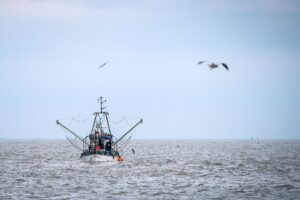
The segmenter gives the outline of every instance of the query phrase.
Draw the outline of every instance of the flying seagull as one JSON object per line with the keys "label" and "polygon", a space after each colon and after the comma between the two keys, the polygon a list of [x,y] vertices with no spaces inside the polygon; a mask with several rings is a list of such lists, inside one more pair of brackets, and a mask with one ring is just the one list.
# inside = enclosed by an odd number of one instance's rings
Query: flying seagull
{"label": "flying seagull", "polygon": [[218,68],[220,64],[221,65],[225,68],[225,69],[229,71],[229,67],[228,66],[226,63],[217,63],[205,61],[200,61],[199,60],[198,65],[200,65],[204,63],[208,63],[208,67],[212,68],[210,69]]}
{"label": "flying seagull", "polygon": [[208,61],[199,61],[198,64],[199,65],[204,63]]}
{"label": "flying seagull", "polygon": [[99,65],[98,69],[103,67],[109,62],[107,62],[103,63],[100,67]]}

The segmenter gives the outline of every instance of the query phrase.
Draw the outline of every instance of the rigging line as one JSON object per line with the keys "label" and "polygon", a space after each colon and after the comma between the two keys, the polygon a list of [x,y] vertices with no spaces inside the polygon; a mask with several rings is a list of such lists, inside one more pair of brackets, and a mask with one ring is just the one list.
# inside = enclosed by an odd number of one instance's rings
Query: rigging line
{"label": "rigging line", "polygon": [[69,139],[65,134],[65,136],[72,146],[77,149],[81,151],[83,150],[77,145],[76,146],[73,142],[75,141],[75,139],[72,143],[71,139]]}
{"label": "rigging line", "polygon": [[[122,154],[125,158],[126,157],[131,154],[133,153],[131,151],[133,150],[128,150],[124,151],[122,148]],[[132,149],[134,149],[133,147]],[[130,152],[131,152],[131,153],[130,154]],[[134,154],[135,154],[135,153],[134,152]]]}
{"label": "rigging line", "polygon": [[122,147],[120,147],[122,150],[126,148],[130,141],[132,137],[131,135],[123,144]]}
{"label": "rigging line", "polygon": [[81,121],[85,122],[92,118],[93,116],[93,114],[91,115],[87,118]]}
{"label": "rigging line", "polygon": [[91,115],[84,119],[77,119],[76,117],[72,117],[72,119],[77,121],[78,122],[85,122],[89,120],[93,115],[94,114]]}
{"label": "rigging line", "polygon": [[72,123],[74,119],[72,118],[71,118],[67,126],[70,126]]}
{"label": "rigging line", "polygon": [[132,125],[128,122],[126,117],[124,117],[124,119],[128,126],[132,127],[134,125]]}
{"label": "rigging line", "polygon": [[[62,127],[61,128],[64,132],[64,134],[67,138],[66,134],[70,135],[68,134],[70,134],[67,130]],[[74,143],[77,138],[76,136],[73,140]],[[68,124],[68,126],[69,126],[69,125]]]}
{"label": "rigging line", "polygon": [[82,120],[75,118],[77,117],[72,117],[67,119],[68,118],[65,118],[66,122],[68,119],[70,119],[70,120],[67,126],[69,126],[74,122],[72,121],[81,122],[85,122],[89,120],[93,115],[90,115],[89,117]]}
{"label": "rigging line", "polygon": [[114,124],[118,124],[122,122],[125,118],[125,116],[122,117],[120,121],[116,122],[113,121],[110,116],[108,116],[110,121]]}
{"label": "rigging line", "polygon": [[123,115],[112,113],[109,114],[113,116],[124,117],[130,118],[134,120],[140,119],[138,118],[140,117],[135,117],[127,115]]}
{"label": "rigging line", "polygon": [[127,147],[130,142],[132,138],[132,134],[128,139],[125,140],[127,141],[123,141],[125,142],[121,145],[120,150],[122,153],[126,147]]}
{"label": "rigging line", "polygon": [[75,117],[72,117],[71,119],[76,121],[79,122],[81,121]]}
{"label": "rigging line", "polygon": [[120,145],[119,145],[121,149],[127,142],[129,138],[130,139],[132,136],[133,135],[129,135],[131,136],[125,139],[127,140],[123,139],[125,141],[121,142],[123,141],[120,141]]}

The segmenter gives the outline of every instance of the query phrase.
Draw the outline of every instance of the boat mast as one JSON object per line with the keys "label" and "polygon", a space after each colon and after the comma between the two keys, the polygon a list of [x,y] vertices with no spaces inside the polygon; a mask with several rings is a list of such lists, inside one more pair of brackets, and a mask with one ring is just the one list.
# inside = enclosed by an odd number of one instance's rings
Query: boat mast
{"label": "boat mast", "polygon": [[98,100],[98,101],[100,104],[100,113],[103,113],[103,110],[107,107],[103,107],[103,105],[106,101],[105,99],[103,102],[103,97],[100,97]]}
{"label": "boat mast", "polygon": [[[98,100],[98,101],[100,104],[100,113],[98,114],[103,114],[103,115],[105,118],[108,130],[110,135],[111,135],[111,131],[109,122],[108,117],[109,113],[104,111],[104,109],[105,109],[107,108],[103,106],[106,101],[107,100],[103,100],[103,97],[100,97]],[[102,124],[100,119],[100,126],[102,129]]]}

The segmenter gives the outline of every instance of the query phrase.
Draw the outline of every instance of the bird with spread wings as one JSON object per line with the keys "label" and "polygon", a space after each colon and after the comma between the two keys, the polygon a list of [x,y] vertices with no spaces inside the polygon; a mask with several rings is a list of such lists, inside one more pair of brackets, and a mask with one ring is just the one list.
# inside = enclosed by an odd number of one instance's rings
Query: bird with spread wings
{"label": "bird with spread wings", "polygon": [[206,63],[208,64],[206,65],[212,69],[220,67],[218,66],[221,65],[228,71],[229,71],[229,68],[227,64],[226,63],[218,62],[201,61],[199,61],[198,64],[199,65]]}

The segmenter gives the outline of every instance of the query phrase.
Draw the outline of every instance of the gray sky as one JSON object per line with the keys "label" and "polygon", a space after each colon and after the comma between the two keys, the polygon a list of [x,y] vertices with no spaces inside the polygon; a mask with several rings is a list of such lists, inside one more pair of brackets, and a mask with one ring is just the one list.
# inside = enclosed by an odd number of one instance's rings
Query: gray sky
{"label": "gray sky", "polygon": [[[136,131],[135,138],[225,138],[248,139],[252,137],[271,139],[300,139],[300,80],[300,1],[292,0],[211,0],[207,1],[195,0],[150,0],[56,1],[2,0],[0,4],[0,104],[1,116],[0,138],[62,138],[61,129],[55,125],[55,119],[64,119],[93,113],[99,106],[96,101],[99,96],[104,96],[108,100],[107,107],[114,120],[118,121],[122,115],[131,116],[132,124],[140,117],[145,121]],[[206,67],[197,65],[198,60],[206,60],[226,62],[230,68],[229,72],[222,68],[211,70]],[[109,62],[105,67],[98,69],[105,61]]]}

